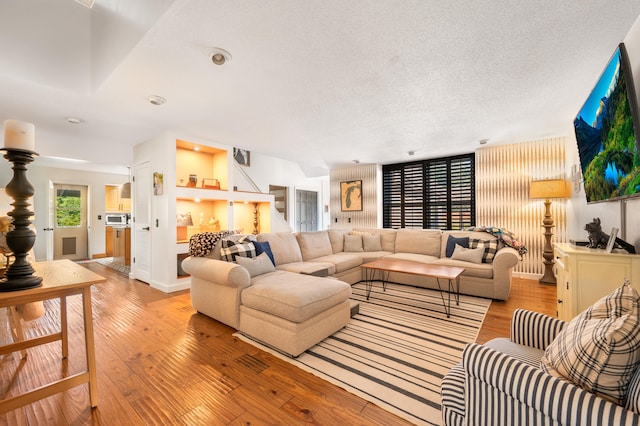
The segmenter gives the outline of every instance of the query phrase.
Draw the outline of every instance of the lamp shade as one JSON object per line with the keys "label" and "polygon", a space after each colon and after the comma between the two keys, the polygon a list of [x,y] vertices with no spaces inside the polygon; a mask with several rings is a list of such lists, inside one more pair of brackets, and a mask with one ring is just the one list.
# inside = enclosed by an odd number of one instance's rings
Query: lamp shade
{"label": "lamp shade", "polygon": [[565,179],[545,179],[547,180],[530,181],[530,198],[534,199],[569,198],[569,189]]}
{"label": "lamp shade", "polygon": [[122,185],[120,197],[124,199],[130,199],[131,197],[131,185],[129,181]]}

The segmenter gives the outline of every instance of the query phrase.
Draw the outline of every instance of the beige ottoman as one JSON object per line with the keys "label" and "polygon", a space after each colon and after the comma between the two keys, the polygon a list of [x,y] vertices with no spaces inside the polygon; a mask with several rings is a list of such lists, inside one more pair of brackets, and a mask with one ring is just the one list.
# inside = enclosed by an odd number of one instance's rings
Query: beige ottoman
{"label": "beige ottoman", "polygon": [[253,277],[251,286],[242,291],[241,298],[239,330],[245,334],[291,356],[296,356],[347,325],[350,319],[350,302],[351,288],[349,284],[337,280],[283,271]]}

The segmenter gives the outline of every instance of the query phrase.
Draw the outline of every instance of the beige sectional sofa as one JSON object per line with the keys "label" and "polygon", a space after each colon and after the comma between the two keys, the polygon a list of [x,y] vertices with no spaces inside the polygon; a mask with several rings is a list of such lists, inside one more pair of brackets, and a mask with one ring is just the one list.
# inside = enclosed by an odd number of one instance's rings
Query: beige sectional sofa
{"label": "beige sectional sofa", "polygon": [[[460,293],[499,300],[507,300],[510,292],[512,272],[519,259],[517,251],[510,247],[498,245],[498,249],[491,263],[477,263],[452,259],[445,256],[448,237],[462,238],[466,237],[484,241],[497,239],[493,235],[483,232],[426,230],[420,229],[374,229],[357,228],[298,233],[271,233],[258,235],[258,241],[269,242],[276,260],[276,268],[293,272],[303,272],[310,273],[326,267],[329,275],[352,284],[364,280],[360,264],[383,257],[402,259],[419,262],[465,267],[460,282]],[[433,279],[408,274],[390,273],[389,281],[404,284],[437,289],[437,282]],[[362,237],[362,244],[359,249],[357,244],[349,243]],[[379,243],[375,242],[378,235]]]}
{"label": "beige sectional sofa", "polygon": [[[195,309],[285,353],[296,356],[349,323],[351,284],[364,280],[361,264],[383,257],[403,259],[419,262],[461,266],[465,268],[460,281],[460,293],[501,300],[506,300],[509,296],[512,271],[520,258],[516,250],[495,244],[498,248],[491,263],[480,263],[453,259],[446,256],[448,238],[470,238],[484,241],[497,239],[490,234],[482,232],[450,231],[411,229],[336,229],[315,232],[293,233],[267,233],[256,236],[259,243],[268,242],[275,262],[275,269],[252,276],[245,267],[221,259],[219,246],[205,257],[189,257],[182,262],[183,269],[191,275],[191,300]],[[400,273],[391,273],[388,281],[430,288],[438,288],[435,279]]]}

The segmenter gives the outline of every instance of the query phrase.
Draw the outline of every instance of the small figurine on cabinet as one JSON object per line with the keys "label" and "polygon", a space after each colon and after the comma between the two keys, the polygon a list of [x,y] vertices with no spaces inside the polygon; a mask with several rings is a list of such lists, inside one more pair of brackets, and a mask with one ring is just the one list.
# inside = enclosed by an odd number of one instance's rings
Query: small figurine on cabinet
{"label": "small figurine on cabinet", "polygon": [[605,248],[609,240],[609,235],[603,232],[601,228],[601,222],[599,218],[594,218],[592,222],[586,224],[585,229],[588,233],[588,237],[589,243],[586,247],[593,248]]}
{"label": "small figurine on cabinet", "polygon": [[197,185],[197,175],[193,174],[190,174],[189,176],[189,180],[187,184],[187,187],[196,187]]}

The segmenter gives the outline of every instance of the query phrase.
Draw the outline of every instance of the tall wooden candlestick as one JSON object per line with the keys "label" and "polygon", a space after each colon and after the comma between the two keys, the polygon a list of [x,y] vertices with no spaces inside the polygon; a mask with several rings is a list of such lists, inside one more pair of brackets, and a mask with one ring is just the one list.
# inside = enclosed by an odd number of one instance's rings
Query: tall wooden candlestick
{"label": "tall wooden candlestick", "polygon": [[35,242],[35,232],[30,228],[33,212],[29,210],[29,204],[28,199],[34,195],[34,189],[28,180],[26,175],[27,165],[32,162],[36,153],[31,150],[10,148],[4,148],[0,149],[6,152],[4,158],[13,164],[13,177],[6,187],[6,193],[13,198],[13,210],[7,213],[13,220],[14,229],[8,232],[6,236],[6,244],[12,251],[15,259],[6,272],[5,277],[0,280],[0,291],[15,291],[42,286],[42,277],[34,276],[35,271],[27,259],[28,252],[32,249]]}

